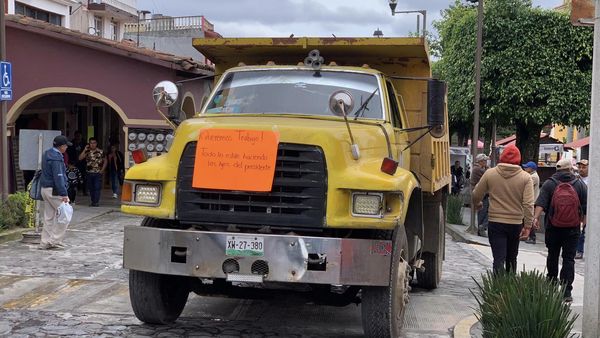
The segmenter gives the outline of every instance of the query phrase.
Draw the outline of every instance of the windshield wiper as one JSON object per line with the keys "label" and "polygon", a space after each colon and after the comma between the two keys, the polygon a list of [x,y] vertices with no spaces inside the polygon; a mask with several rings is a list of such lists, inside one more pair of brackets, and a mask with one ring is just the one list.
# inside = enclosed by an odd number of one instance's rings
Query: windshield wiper
{"label": "windshield wiper", "polygon": [[354,120],[356,120],[359,118],[357,117],[362,117],[362,115],[366,109],[367,106],[371,99],[372,99],[379,89],[378,87],[377,87],[364,102],[358,109],[354,115]]}

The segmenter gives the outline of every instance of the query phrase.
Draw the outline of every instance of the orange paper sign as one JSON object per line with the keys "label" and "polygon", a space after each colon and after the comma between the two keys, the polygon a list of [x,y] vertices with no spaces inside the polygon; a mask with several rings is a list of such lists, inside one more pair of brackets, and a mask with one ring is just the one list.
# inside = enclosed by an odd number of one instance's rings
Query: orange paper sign
{"label": "orange paper sign", "polygon": [[241,130],[228,129],[207,129],[201,131],[198,138],[196,153],[192,186],[196,188],[203,188],[225,190],[258,191],[266,192],[271,191],[274,176],[279,137],[278,133],[271,131]]}

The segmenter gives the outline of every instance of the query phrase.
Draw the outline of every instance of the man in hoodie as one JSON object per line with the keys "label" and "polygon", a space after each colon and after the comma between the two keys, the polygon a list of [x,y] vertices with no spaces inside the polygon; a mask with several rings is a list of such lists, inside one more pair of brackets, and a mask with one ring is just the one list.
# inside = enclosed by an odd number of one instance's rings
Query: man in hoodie
{"label": "man in hoodie", "polygon": [[[488,156],[484,154],[478,154],[475,158],[475,162],[470,177],[470,181],[471,189],[475,189],[474,188],[480,180],[483,175],[488,168],[487,166]],[[487,237],[488,217],[489,199],[487,195],[484,195],[482,202],[482,208],[477,212],[478,232],[479,236]]]}
{"label": "man in hoodie", "polygon": [[574,280],[574,267],[577,244],[580,236],[580,224],[586,222],[587,190],[585,183],[576,177],[572,172],[573,166],[570,159],[563,159],[557,162],[557,171],[550,179],[546,180],[540,189],[540,193],[535,203],[534,226],[536,228],[542,212],[546,212],[545,223],[545,243],[548,250],[547,261],[547,278],[557,281],[559,257],[562,249],[562,268],[560,272],[560,282],[565,285],[564,298],[566,302],[572,302],[572,284]]}
{"label": "man in hoodie", "polygon": [[521,161],[520,152],[516,146],[510,145],[504,149],[500,157],[500,163],[494,168],[486,170],[473,191],[472,197],[474,206],[482,207],[482,200],[485,194],[489,194],[489,213],[488,236],[492,251],[494,272],[498,273],[505,269],[509,272],[514,272],[516,267],[519,243],[519,239],[523,232],[528,232],[532,225],[533,209],[533,187],[530,175],[523,171],[520,165]]}
{"label": "man in hoodie", "polygon": [[67,149],[71,144],[65,136],[59,135],[53,139],[53,147],[45,151],[43,155],[42,168],[42,173],[40,178],[41,190],[41,194],[44,201],[43,229],[42,230],[40,246],[38,248],[44,250],[64,247],[62,241],[66,233],[66,225],[57,224],[57,210],[62,202],[69,202],[67,188],[68,186],[66,174],[66,169],[63,155]]}

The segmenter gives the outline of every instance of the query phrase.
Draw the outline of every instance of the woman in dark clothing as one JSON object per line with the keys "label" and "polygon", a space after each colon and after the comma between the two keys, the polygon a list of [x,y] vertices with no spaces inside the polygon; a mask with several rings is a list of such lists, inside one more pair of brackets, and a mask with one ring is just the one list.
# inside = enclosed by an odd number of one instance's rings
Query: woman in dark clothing
{"label": "woman in dark clothing", "polygon": [[116,199],[117,198],[121,187],[123,183],[124,171],[124,157],[122,153],[118,149],[116,144],[110,145],[110,150],[107,156],[108,165],[107,166],[111,183],[113,195],[112,197]]}

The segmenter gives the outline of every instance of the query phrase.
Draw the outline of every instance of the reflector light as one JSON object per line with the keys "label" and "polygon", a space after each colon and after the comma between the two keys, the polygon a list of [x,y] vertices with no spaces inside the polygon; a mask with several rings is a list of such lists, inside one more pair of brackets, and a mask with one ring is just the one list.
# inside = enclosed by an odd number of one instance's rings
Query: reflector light
{"label": "reflector light", "polygon": [[121,197],[121,201],[128,202],[132,201],[132,184],[126,181],[123,183]]}
{"label": "reflector light", "polygon": [[383,159],[381,166],[381,171],[385,173],[390,175],[394,175],[398,167],[399,163],[392,159],[387,157]]}
{"label": "reflector light", "polygon": [[146,149],[137,149],[132,152],[132,156],[134,161],[134,163],[139,164],[147,161],[148,158]]}

